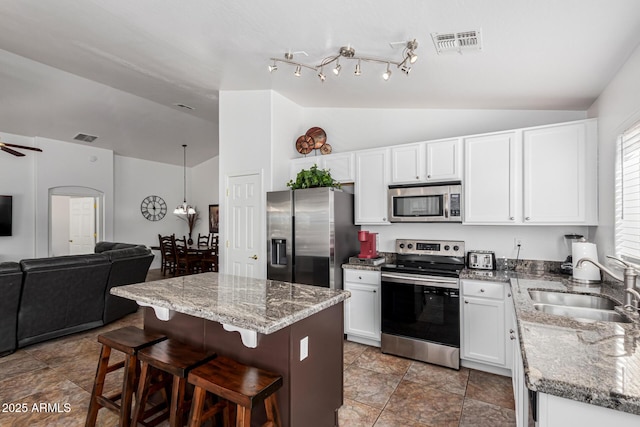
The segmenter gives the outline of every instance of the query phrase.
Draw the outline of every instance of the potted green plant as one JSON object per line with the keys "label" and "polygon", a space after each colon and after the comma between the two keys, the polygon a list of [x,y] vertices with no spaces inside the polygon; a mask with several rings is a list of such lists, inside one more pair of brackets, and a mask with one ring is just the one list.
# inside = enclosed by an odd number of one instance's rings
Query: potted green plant
{"label": "potted green plant", "polygon": [[332,178],[329,169],[319,169],[316,163],[307,170],[303,169],[296,175],[296,180],[290,180],[286,185],[293,190],[320,187],[332,187],[340,189],[342,184]]}

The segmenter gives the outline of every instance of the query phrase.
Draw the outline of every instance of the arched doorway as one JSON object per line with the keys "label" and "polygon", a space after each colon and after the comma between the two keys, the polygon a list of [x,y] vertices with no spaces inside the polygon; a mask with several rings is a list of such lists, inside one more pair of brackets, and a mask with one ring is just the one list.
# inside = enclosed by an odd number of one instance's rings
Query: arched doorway
{"label": "arched doorway", "polygon": [[71,186],[49,188],[49,237],[48,252],[49,256],[73,255],[94,252],[95,243],[104,235],[104,196],[103,192],[87,187]]}

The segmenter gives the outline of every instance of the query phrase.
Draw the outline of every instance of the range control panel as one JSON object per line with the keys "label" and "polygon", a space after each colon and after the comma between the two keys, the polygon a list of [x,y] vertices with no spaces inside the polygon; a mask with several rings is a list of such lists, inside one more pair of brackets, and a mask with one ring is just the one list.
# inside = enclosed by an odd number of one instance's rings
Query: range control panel
{"label": "range control panel", "polygon": [[464,241],[423,240],[401,239],[396,239],[396,253],[408,255],[408,254],[429,255],[464,257],[465,251]]}

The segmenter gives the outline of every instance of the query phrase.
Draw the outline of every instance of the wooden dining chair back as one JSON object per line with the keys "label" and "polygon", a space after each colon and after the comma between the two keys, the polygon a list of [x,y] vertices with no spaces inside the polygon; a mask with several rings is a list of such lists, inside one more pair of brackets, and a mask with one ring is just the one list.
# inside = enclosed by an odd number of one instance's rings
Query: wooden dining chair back
{"label": "wooden dining chair back", "polygon": [[201,258],[203,272],[204,271],[218,272],[218,262],[219,258],[218,253],[218,239],[217,235],[210,235],[210,239],[209,246],[211,249],[210,251],[203,255],[202,260]]}
{"label": "wooden dining chair back", "polygon": [[175,275],[175,256],[172,243],[172,236],[163,236],[158,234],[161,257],[161,271],[164,276],[168,272],[173,275]]}
{"label": "wooden dining chair back", "polygon": [[198,246],[209,246],[210,244],[210,235],[201,235],[199,232],[197,242]]}
{"label": "wooden dining chair back", "polygon": [[176,263],[176,275],[181,275],[192,274],[199,271],[201,263],[200,258],[189,253],[186,237],[184,235],[182,239],[173,239],[173,243],[176,255],[175,257]]}

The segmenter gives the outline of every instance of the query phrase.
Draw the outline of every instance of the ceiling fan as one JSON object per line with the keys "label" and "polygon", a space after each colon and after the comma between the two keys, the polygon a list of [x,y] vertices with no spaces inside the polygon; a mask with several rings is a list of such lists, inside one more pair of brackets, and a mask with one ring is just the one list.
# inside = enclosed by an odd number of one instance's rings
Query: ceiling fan
{"label": "ceiling fan", "polygon": [[4,151],[13,155],[16,156],[21,157],[26,155],[24,154],[11,148],[13,148],[23,149],[41,152],[43,151],[39,148],[32,147],[13,144],[7,143],[0,141],[0,150]]}

